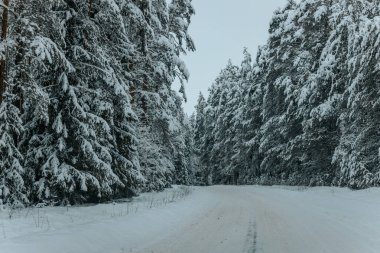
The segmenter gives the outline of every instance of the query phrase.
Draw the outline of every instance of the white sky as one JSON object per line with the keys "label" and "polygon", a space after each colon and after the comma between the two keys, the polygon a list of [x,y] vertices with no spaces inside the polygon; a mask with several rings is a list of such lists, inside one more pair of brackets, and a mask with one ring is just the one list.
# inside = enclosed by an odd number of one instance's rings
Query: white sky
{"label": "white sky", "polygon": [[234,64],[241,64],[243,48],[247,47],[255,59],[257,49],[259,45],[263,45],[267,41],[269,24],[273,13],[277,8],[285,6],[286,0],[193,0],[192,2],[197,14],[193,17],[190,32],[196,44],[197,51],[189,54],[184,58],[191,75],[189,81],[186,85],[186,90],[188,101],[184,106],[185,112],[190,115],[194,110],[197,100],[200,91],[206,96],[209,88],[219,73],[222,68],[226,66],[228,59],[232,59]]}

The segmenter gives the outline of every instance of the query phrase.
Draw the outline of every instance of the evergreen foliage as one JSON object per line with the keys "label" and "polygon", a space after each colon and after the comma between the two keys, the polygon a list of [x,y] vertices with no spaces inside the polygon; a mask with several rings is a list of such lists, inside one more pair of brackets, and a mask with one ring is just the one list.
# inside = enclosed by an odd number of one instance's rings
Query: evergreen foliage
{"label": "evergreen foliage", "polygon": [[[104,201],[115,198],[132,196],[146,190],[157,190],[175,183],[190,184],[192,179],[188,141],[193,136],[181,107],[185,97],[184,84],[189,75],[181,56],[187,52],[196,50],[187,29],[194,11],[190,0],[174,0],[169,4],[164,0],[56,0],[52,1],[32,0],[9,0],[9,8],[2,8],[1,26],[8,32],[2,37],[0,48],[1,64],[0,78],[5,83],[1,87],[0,128],[0,197],[3,203],[14,206],[32,203],[60,204]],[[181,79],[183,98],[170,87],[176,78]]]}
{"label": "evergreen foliage", "polygon": [[[226,183],[244,183],[310,185],[334,185],[358,188],[380,185],[378,119],[379,70],[380,42],[379,20],[380,12],[378,1],[362,0],[357,1],[343,0],[303,0],[298,3],[290,0],[285,7],[275,12],[269,28],[270,35],[267,44],[259,49],[256,61],[252,64],[245,49],[244,59],[240,68],[229,64],[220,74],[211,88],[206,109],[196,110],[202,123],[195,126],[195,143],[201,158],[201,166],[207,176],[203,182]],[[197,108],[204,108],[204,102],[200,100]]]}
{"label": "evergreen foliage", "polygon": [[[240,66],[228,62],[211,87],[207,99],[200,93],[195,114],[189,117],[183,112],[182,103],[186,98],[184,85],[190,76],[181,57],[196,48],[188,32],[191,18],[195,13],[190,0],[98,0],[6,0],[1,7],[0,80],[0,203],[14,208],[36,203],[57,204],[96,202],[135,195],[142,191],[161,190],[174,184],[251,184],[332,185],[362,188],[380,185],[380,141],[378,127],[380,123],[380,62],[380,6],[376,0],[315,0],[289,1],[285,7],[276,11],[270,24],[268,42],[259,49],[255,61],[245,48]],[[176,78],[182,83],[178,93],[171,87]]]}

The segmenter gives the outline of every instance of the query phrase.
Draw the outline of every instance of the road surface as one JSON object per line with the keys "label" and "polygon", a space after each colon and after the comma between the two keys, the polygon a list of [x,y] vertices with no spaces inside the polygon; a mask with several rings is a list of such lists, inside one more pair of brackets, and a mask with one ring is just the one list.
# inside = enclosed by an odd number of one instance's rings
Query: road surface
{"label": "road surface", "polygon": [[204,189],[206,195],[210,195],[210,201],[198,215],[189,218],[187,223],[181,225],[163,238],[136,252],[143,253],[151,252],[158,253],[241,253],[374,253],[380,252],[380,230],[379,223],[380,219],[379,198],[374,200],[360,197],[362,193],[330,188],[303,191],[266,187],[239,187],[217,186]]}
{"label": "road surface", "polygon": [[[0,244],[1,252],[8,253],[112,253],[380,253],[380,190],[376,189],[354,192],[347,189],[327,188],[303,189],[278,187],[232,186],[215,186],[195,189],[193,194],[183,200],[163,206],[139,211],[134,214],[69,226],[57,229],[14,237]],[[86,215],[92,215],[88,211]]]}

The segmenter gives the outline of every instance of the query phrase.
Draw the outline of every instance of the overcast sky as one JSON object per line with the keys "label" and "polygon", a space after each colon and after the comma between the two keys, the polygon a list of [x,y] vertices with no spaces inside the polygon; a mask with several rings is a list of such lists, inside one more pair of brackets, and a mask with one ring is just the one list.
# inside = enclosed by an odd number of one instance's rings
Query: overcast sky
{"label": "overcast sky", "polygon": [[197,49],[195,53],[190,53],[184,58],[191,75],[190,79],[186,86],[186,90],[188,101],[184,106],[185,112],[191,114],[194,110],[199,92],[201,92],[206,96],[209,88],[221,70],[231,58],[234,64],[241,64],[243,48],[247,47],[254,57],[255,57],[258,46],[265,44],[268,37],[268,33],[269,23],[276,8],[285,6],[286,0],[193,0],[193,5],[197,13],[193,17],[190,32],[195,42]]}

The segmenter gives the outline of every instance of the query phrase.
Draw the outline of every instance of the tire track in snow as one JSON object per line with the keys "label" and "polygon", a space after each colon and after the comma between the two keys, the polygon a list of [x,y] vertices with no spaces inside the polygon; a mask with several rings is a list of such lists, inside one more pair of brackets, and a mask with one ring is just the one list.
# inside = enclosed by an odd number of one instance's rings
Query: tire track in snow
{"label": "tire track in snow", "polygon": [[250,221],[246,240],[245,253],[257,253],[257,228],[256,221]]}

